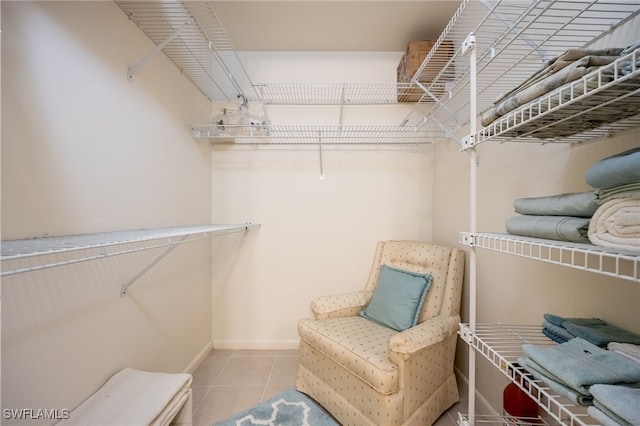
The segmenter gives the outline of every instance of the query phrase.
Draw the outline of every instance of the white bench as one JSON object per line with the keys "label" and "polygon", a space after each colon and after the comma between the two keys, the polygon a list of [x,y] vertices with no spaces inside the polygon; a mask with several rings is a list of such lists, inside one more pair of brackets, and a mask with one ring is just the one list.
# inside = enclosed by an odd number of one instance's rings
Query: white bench
{"label": "white bench", "polygon": [[149,372],[129,368],[125,368],[113,376],[97,391],[70,413],[69,418],[57,423],[61,426],[91,426],[141,426],[145,425],[154,426],[178,425],[187,426],[192,425],[192,392],[191,387],[192,375],[183,373],[173,374],[169,373]]}

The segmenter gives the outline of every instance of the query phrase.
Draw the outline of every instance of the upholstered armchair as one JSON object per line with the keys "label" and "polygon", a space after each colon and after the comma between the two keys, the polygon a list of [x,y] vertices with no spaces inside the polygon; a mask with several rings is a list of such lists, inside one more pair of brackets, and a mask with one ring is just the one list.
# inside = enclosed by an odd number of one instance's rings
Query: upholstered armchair
{"label": "upholstered armchair", "polygon": [[432,425],[440,415],[460,399],[453,368],[464,270],[464,251],[452,248],[414,241],[385,241],[378,243],[368,281],[364,290],[348,294],[320,297],[312,301],[311,306],[315,319],[300,319],[298,326],[300,341],[297,389],[315,399],[343,425],[364,426],[410,425],[425,426]]}

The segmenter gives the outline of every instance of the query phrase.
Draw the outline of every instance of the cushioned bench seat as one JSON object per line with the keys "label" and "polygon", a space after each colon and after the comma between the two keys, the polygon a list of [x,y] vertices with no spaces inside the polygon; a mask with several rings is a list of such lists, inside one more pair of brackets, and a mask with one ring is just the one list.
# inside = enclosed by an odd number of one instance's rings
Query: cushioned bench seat
{"label": "cushioned bench seat", "polygon": [[61,421],[57,425],[66,426],[76,425],[111,426],[117,425],[124,426],[140,426],[144,425],[163,426],[171,424],[178,425],[192,425],[191,374],[176,374],[156,372],[147,372],[129,368],[125,368],[113,376],[96,392],[70,413],[69,418]]}

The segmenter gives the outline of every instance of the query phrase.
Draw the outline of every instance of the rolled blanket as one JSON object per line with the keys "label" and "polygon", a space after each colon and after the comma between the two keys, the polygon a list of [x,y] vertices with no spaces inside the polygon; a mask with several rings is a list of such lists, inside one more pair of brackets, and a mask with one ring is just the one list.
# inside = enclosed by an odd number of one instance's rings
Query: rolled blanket
{"label": "rolled blanket", "polygon": [[591,187],[599,189],[604,189],[637,181],[640,181],[640,148],[634,148],[603,159],[597,162],[590,167],[585,174],[585,180]]}
{"label": "rolled blanket", "polygon": [[587,396],[586,400],[582,401],[582,405],[589,404],[589,399],[593,396],[590,391],[591,386],[595,384],[624,384],[632,386],[640,386],[640,370],[637,363],[623,356],[592,344],[583,339],[577,337],[564,343],[549,347],[540,347],[533,344],[523,344],[522,348],[526,356],[524,367],[530,370],[535,377],[537,372],[545,377],[539,377],[544,382],[546,378],[576,392],[580,396]]}
{"label": "rolled blanket", "polygon": [[[620,198],[610,200],[601,205],[596,211],[590,222],[588,229],[588,235],[589,239],[593,244],[605,247],[623,250],[640,250],[640,199],[626,198]],[[640,166],[638,170],[640,173]]]}
{"label": "rolled blanket", "polygon": [[597,198],[595,191],[570,193],[539,197],[519,198],[514,201],[514,208],[515,212],[525,215],[552,216],[565,216],[590,218],[595,212],[598,207],[596,202]]}
{"label": "rolled blanket", "polygon": [[546,216],[520,215],[508,219],[505,224],[508,234],[564,241],[583,243],[590,243],[587,235],[590,219],[565,216]]}
{"label": "rolled blanket", "polygon": [[594,405],[603,413],[614,420],[621,425],[640,425],[640,388],[632,388],[624,386],[597,384],[591,387],[591,392],[594,398]]}

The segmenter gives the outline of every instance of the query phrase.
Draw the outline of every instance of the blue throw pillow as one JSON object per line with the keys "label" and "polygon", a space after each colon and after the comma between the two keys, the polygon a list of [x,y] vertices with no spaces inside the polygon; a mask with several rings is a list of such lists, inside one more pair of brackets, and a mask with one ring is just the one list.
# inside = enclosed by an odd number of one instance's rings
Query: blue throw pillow
{"label": "blue throw pillow", "polygon": [[432,276],[428,274],[419,274],[390,267],[386,265],[381,265],[377,283],[370,303],[359,315],[382,325],[400,331],[410,328],[417,324],[422,306],[429,288],[432,282]]}

